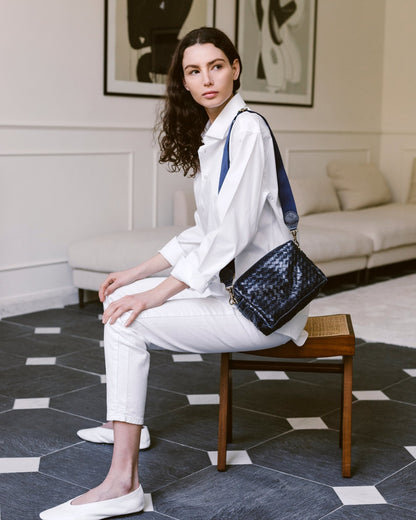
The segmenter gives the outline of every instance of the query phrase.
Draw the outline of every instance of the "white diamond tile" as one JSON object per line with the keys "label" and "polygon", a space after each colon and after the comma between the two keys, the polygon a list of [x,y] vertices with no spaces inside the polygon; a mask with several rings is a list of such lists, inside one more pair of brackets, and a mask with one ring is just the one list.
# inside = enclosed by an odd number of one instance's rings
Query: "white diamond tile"
{"label": "white diamond tile", "polygon": [[100,381],[102,384],[106,384],[106,375],[104,374],[105,375],[100,375]]}
{"label": "white diamond tile", "polygon": [[24,458],[17,457],[15,458],[0,458],[0,473],[16,473],[35,472],[39,471],[40,457],[30,457]]}
{"label": "white diamond tile", "polygon": [[416,446],[406,446],[405,448],[416,460]]}
{"label": "white diamond tile", "polygon": [[328,427],[320,417],[306,417],[304,418],[288,418],[287,420],[293,429],[297,430],[314,429],[328,429]]}
{"label": "white diamond tile", "polygon": [[144,507],[143,512],[150,512],[154,511],[154,508],[152,499],[152,495],[149,493],[144,493]]}
{"label": "white diamond tile", "polygon": [[404,373],[405,371],[409,376],[413,377],[416,377],[416,369],[404,369]]}
{"label": "white diamond tile", "polygon": [[172,358],[174,362],[199,362],[203,361],[202,355],[198,354],[174,354],[173,353]]}
{"label": "white diamond tile", "polygon": [[61,328],[59,327],[38,327],[36,328],[35,329],[35,334],[60,334],[61,332]]}
{"label": "white diamond tile", "polygon": [[20,399],[15,399],[13,409],[38,409],[49,408],[50,398],[22,398]]}
{"label": "white diamond tile", "polygon": [[[253,464],[246,450],[227,450],[226,455],[226,465],[238,465]],[[208,454],[212,465],[217,465],[218,455],[218,451],[209,451]]]}
{"label": "white diamond tile", "polygon": [[283,371],[255,371],[255,373],[260,380],[288,380],[289,378],[285,372]]}
{"label": "white diamond tile", "polygon": [[102,312],[101,314],[98,314],[98,320],[101,321],[102,321],[103,316]]}
{"label": "white diamond tile", "polygon": [[26,365],[55,365],[56,363],[56,357],[35,357],[33,358],[27,358],[26,363]]}
{"label": "white diamond tile", "polygon": [[353,395],[359,400],[375,401],[384,400],[389,400],[389,397],[381,391],[352,391]]}
{"label": "white diamond tile", "polygon": [[219,404],[219,394],[191,394],[187,396],[190,405],[200,405]]}
{"label": "white diamond tile", "polygon": [[351,486],[349,487],[334,487],[334,490],[344,505],[361,505],[380,504],[384,504],[387,502],[385,500],[378,490],[373,486]]}
{"label": "white diamond tile", "polygon": [[102,347],[104,347],[104,340],[100,340],[99,342],[99,346]]}

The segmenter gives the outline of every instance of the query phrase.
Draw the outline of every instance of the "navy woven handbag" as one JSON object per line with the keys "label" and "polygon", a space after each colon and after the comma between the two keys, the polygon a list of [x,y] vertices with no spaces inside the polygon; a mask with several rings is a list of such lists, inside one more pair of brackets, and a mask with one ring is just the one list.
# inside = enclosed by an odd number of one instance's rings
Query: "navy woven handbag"
{"label": "navy woven handbag", "polygon": [[[258,114],[266,123],[273,139],[279,195],[285,223],[293,235],[293,239],[277,247],[265,255],[245,272],[234,282],[235,268],[234,259],[220,271],[220,279],[225,285],[230,295],[230,304],[236,304],[240,312],[256,326],[263,334],[268,335],[281,327],[315,298],[327,280],[322,272],[303,252],[300,248],[296,237],[299,218],[291,189],[276,140],[265,118]],[[249,109],[241,109],[231,123],[224,148],[218,192],[220,190],[229,168],[229,143],[232,127],[238,115]]]}

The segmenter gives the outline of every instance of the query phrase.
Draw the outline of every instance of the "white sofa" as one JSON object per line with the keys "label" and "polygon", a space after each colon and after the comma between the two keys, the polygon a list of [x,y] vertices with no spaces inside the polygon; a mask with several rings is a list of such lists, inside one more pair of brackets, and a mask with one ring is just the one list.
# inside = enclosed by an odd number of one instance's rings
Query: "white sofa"
{"label": "white sofa", "polygon": [[[300,217],[299,238],[302,249],[329,277],[350,272],[367,272],[371,268],[416,258],[416,159],[407,203],[391,202],[390,192],[381,174],[373,164],[328,163],[327,175],[320,178],[300,178],[290,179]],[[73,283],[79,290],[80,305],[83,305],[84,289],[96,291],[108,273],[129,268],[150,257],[172,237],[188,226],[192,225],[194,205],[191,193],[177,192],[174,196],[174,225],[120,232],[96,237],[74,243],[69,247],[69,262],[73,270]]]}

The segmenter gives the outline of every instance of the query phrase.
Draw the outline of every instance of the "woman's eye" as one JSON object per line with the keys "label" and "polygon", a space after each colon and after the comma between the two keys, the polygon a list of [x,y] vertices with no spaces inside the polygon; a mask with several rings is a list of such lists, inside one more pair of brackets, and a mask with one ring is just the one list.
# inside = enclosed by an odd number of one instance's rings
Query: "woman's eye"
{"label": "woman's eye", "polygon": [[222,68],[222,65],[221,64],[217,64],[212,67],[216,70],[218,70]]}

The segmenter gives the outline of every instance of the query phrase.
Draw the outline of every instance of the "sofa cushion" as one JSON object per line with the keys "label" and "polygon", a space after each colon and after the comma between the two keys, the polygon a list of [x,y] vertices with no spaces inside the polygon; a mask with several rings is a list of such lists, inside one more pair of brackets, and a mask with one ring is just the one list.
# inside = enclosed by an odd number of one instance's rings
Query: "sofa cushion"
{"label": "sofa cushion", "polygon": [[372,243],[371,239],[352,230],[339,230],[324,228],[304,223],[306,219],[303,219],[299,226],[299,242],[302,249],[315,263],[323,263],[335,260],[369,256],[372,251]]}
{"label": "sofa cushion", "polygon": [[405,246],[416,243],[416,205],[410,204],[391,203],[385,205],[353,211],[343,212],[335,212],[324,214],[316,214],[303,217],[303,224],[310,226],[332,229],[336,229],[355,232],[366,236],[372,240],[374,251],[380,251],[396,247]]}
{"label": "sofa cushion", "polygon": [[391,201],[391,194],[386,182],[381,173],[375,165],[371,163],[365,164],[359,164],[335,161],[331,161],[327,166],[327,173],[331,180],[335,188],[343,210],[353,210],[385,204]]}
{"label": "sofa cushion", "polygon": [[317,213],[340,210],[340,206],[338,200],[335,190],[330,180],[325,177],[300,177],[291,179],[290,182],[297,207],[298,213],[301,216],[313,213]]}
{"label": "sofa cushion", "polygon": [[127,269],[137,265],[155,255],[161,247],[165,245],[168,241],[183,230],[184,226],[162,226],[164,227],[139,229],[132,231],[122,231],[110,234],[98,236],[76,242],[70,245],[68,252],[69,254],[69,263],[71,267],[100,272],[112,272]]}
{"label": "sofa cushion", "polygon": [[416,204],[416,157],[413,162],[413,168],[411,182],[408,198],[408,203],[415,204]]}

